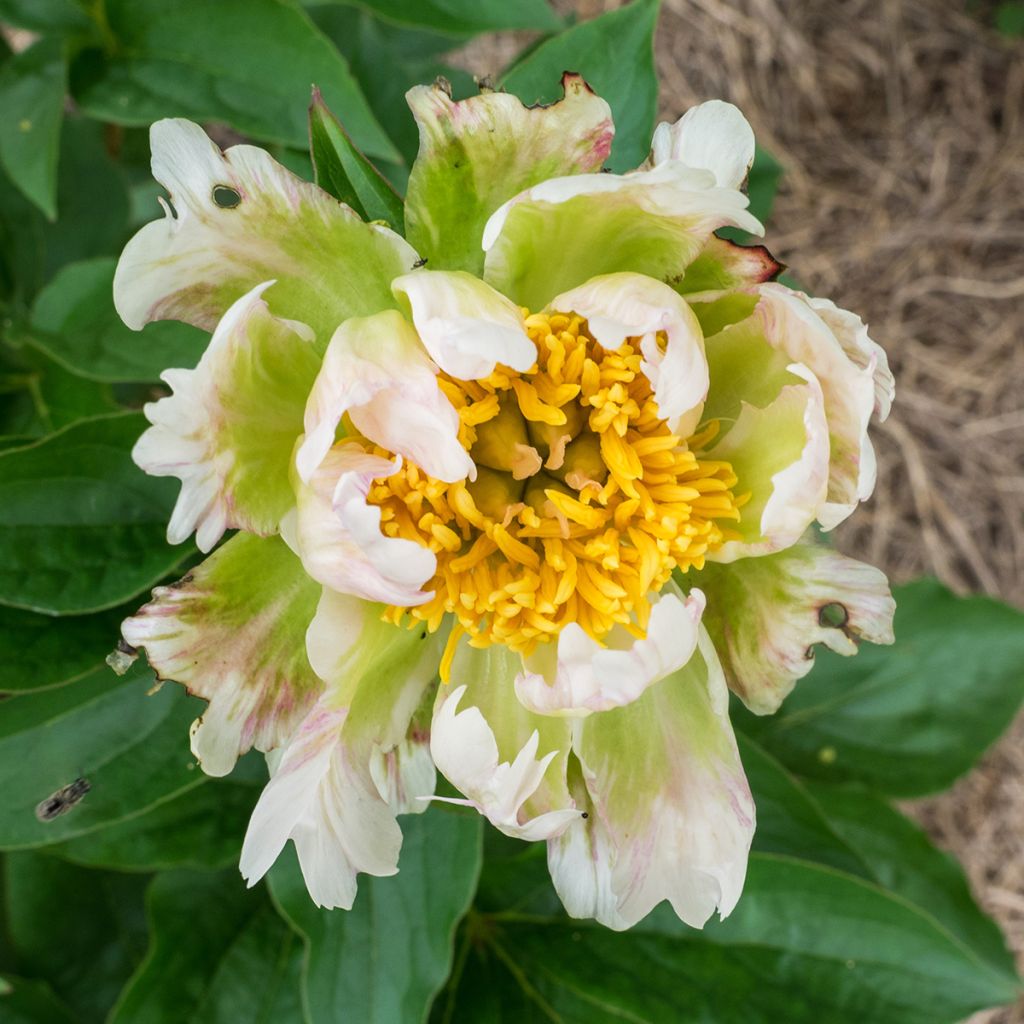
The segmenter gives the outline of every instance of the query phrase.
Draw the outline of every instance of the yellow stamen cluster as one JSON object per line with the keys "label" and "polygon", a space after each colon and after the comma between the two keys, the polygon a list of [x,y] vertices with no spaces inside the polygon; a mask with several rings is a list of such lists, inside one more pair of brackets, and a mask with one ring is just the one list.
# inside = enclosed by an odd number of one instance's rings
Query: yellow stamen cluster
{"label": "yellow stamen cluster", "polygon": [[389,609],[388,616],[398,623],[407,615],[435,630],[448,612],[456,617],[455,636],[468,633],[474,647],[498,642],[526,654],[574,621],[599,641],[618,623],[642,637],[650,614],[649,598],[667,582],[674,568],[702,567],[705,556],[731,536],[720,522],[739,518],[735,476],[729,463],[700,458],[694,453],[713,436],[714,427],[688,442],[672,433],[659,413],[649,381],[642,372],[637,338],[607,351],[588,333],[586,321],[575,314],[532,314],[525,323],[538,352],[536,364],[523,374],[500,367],[484,381],[461,381],[442,376],[439,383],[461,416],[460,439],[478,465],[478,480],[447,484],[432,478],[407,461],[396,475],[373,482],[367,500],[381,508],[383,533],[417,541],[437,553],[437,573],[423,588],[436,594],[421,607]]}

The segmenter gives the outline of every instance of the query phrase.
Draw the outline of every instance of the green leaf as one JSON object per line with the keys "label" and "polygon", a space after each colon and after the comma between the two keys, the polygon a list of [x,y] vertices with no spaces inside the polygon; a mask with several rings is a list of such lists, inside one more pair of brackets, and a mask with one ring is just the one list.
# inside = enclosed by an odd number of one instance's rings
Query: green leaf
{"label": "green leaf", "polygon": [[3,1015],[4,1024],[80,1024],[69,1008],[59,1001],[47,984],[34,979],[25,979],[3,972],[0,976],[0,1011]]}
{"label": "green leaf", "polygon": [[7,928],[19,973],[44,979],[82,1021],[102,1021],[145,952],[145,935],[141,909],[146,879],[83,869],[42,854],[24,852],[5,856],[4,907]]}
{"label": "green leaf", "polygon": [[60,134],[66,85],[66,65],[63,45],[57,38],[44,38],[5,63],[0,75],[0,109],[4,110],[0,123],[0,161],[13,181],[28,199],[37,205],[51,221],[57,216],[57,171]]}
{"label": "green leaf", "polygon": [[421,1021],[450,969],[453,931],[471,901],[479,873],[481,824],[478,816],[433,811],[402,819],[404,837],[398,876],[389,878],[360,877],[360,892],[351,912],[318,910],[309,897],[290,844],[269,875],[272,896],[280,911],[307,944],[303,978],[303,1005],[310,1024],[411,1024]]}
{"label": "green leaf", "polygon": [[356,144],[370,156],[397,160],[397,153],[376,119],[343,58],[297,5],[283,0],[223,0],[198,8],[172,0],[107,0],[106,17],[117,42],[116,54],[108,59],[96,50],[83,54],[72,67],[72,92],[89,115],[123,125],[146,125],[162,117],[179,116],[199,121],[221,121],[254,138],[305,148],[308,138],[305,111],[311,83],[319,86],[331,108],[341,113]]}
{"label": "green leaf", "polygon": [[628,933],[614,933],[588,921],[572,921],[561,915],[472,914],[463,933],[466,962],[433,1019],[439,1024],[470,1019],[476,1024],[537,1019],[569,1024],[609,1024],[630,1021],[658,1024],[825,1024],[952,1024],[978,1009],[1014,999],[1015,987],[1003,974],[992,970],[922,911],[870,883],[829,868],[773,855],[752,855],[745,894],[730,918],[698,932],[687,928],[664,905]]}
{"label": "green leaf", "polygon": [[232,1024],[243,1021],[300,1022],[297,987],[298,941],[274,911],[263,893],[247,890],[236,870],[219,873],[169,872],[154,879],[146,898],[151,943],[146,958],[127,986],[109,1018],[110,1024]]}
{"label": "green leaf", "polygon": [[82,3],[77,0],[0,0],[0,21],[18,27],[43,32],[66,31],[81,31],[90,29],[93,24]]}
{"label": "green leaf", "polygon": [[936,582],[926,580],[895,589],[897,608],[895,624],[896,644],[892,647],[863,646],[856,658],[842,658],[824,650],[817,654],[815,666],[775,716],[758,718],[738,709],[733,713],[737,725],[797,774],[827,781],[855,781],[894,797],[913,797],[944,789],[969,769],[1012,720],[1024,697],[1024,614],[988,597],[958,598]]}
{"label": "green leaf", "polygon": [[649,152],[657,107],[658,82],[653,60],[653,38],[658,12],[658,0],[635,0],[631,4],[574,26],[547,40],[510,68],[502,78],[501,85],[527,103],[552,102],[559,97],[561,74],[567,70],[581,73],[592,88],[611,105],[616,129],[609,165],[613,171],[628,171],[643,161]]}
{"label": "green leaf", "polygon": [[995,24],[998,31],[1004,35],[1014,38],[1024,37],[1024,3],[1019,0],[1006,0],[995,9]]}
{"label": "green leaf", "polygon": [[150,872],[177,868],[220,869],[237,863],[249,818],[260,792],[258,785],[232,780],[213,779],[127,820],[50,847],[48,851],[76,864],[119,871]]}
{"label": "green leaf", "polygon": [[194,368],[209,340],[207,334],[189,325],[172,321],[154,322],[138,333],[126,327],[114,308],[112,294],[115,259],[102,257],[66,265],[37,297],[32,310],[31,328],[33,343],[73,373],[92,380],[112,382],[156,381],[162,371],[170,367]]}
{"label": "green leaf", "polygon": [[979,909],[972,896],[962,869],[953,857],[938,850],[922,830],[878,796],[863,790],[811,782],[809,791],[831,825],[867,866],[874,881],[912,902],[939,922],[990,966],[1013,984],[1018,980],[1015,962],[997,925]]}
{"label": "green leaf", "polygon": [[[386,23],[355,7],[332,3],[310,8],[310,13],[317,25],[334,43],[348,61],[378,119],[387,126],[391,137],[406,162],[411,164],[417,153],[419,139],[417,129],[405,99],[406,92],[414,85],[428,83],[440,76],[448,78],[456,93],[467,95],[477,90],[469,73],[446,64],[440,56],[451,49],[453,42],[451,36],[410,29]],[[409,169],[405,166],[388,165],[381,168],[396,185],[404,191]]]}
{"label": "green leaf", "polygon": [[55,223],[48,223],[41,213],[0,175],[0,298],[14,298],[27,305],[42,285],[65,263],[99,255],[116,256],[126,241],[129,206],[125,175],[110,154],[104,141],[104,126],[76,117],[66,117],[61,136],[58,175],[58,214]]}
{"label": "green leaf", "polygon": [[[382,18],[400,25],[446,33],[470,35],[486,32],[525,29],[553,31],[561,27],[561,21],[545,0],[518,0],[514,4],[503,0],[360,0],[360,4]],[[458,40],[452,40],[449,47],[457,45]]]}
{"label": "green leaf", "polygon": [[324,102],[319,90],[314,90],[312,103],[309,109],[310,146],[317,184],[336,198],[350,206],[366,220],[383,220],[401,234],[404,230],[403,201],[394,189],[367,158],[356,148],[347,132]]}
{"label": "green leaf", "polygon": [[771,214],[775,197],[784,169],[773,156],[759,146],[755,152],[755,158],[748,175],[747,190],[750,201],[750,212],[763,223],[767,222]]}
{"label": "green leaf", "polygon": [[0,454],[0,603],[52,614],[76,614],[100,610],[122,603],[154,584],[181,562],[187,551],[171,549],[163,540],[177,482],[145,476],[130,460],[130,449],[146,424],[140,414],[121,414],[81,421],[33,445]]}
{"label": "green leaf", "polygon": [[61,618],[55,618],[13,609],[5,609],[0,619],[0,693],[15,693],[42,690],[66,685],[101,667],[118,639],[120,621],[134,609],[121,607],[92,615]]}
{"label": "green leaf", "polygon": [[[175,685],[149,695],[154,675],[138,665],[120,679],[105,667],[66,687],[4,699],[0,727],[0,790],[5,795],[0,805],[0,848],[15,849],[37,847],[69,839],[123,821],[204,782],[188,748],[189,725],[203,706]],[[81,777],[89,782],[89,791],[57,817],[42,822],[36,817],[36,806]]]}

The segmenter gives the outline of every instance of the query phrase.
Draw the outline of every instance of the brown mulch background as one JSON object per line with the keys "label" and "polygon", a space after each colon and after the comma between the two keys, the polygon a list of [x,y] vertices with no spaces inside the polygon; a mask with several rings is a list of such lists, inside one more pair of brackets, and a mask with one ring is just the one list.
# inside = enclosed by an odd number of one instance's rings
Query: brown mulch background
{"label": "brown mulch background", "polygon": [[[875,434],[880,463],[878,488],[871,502],[838,531],[837,543],[844,551],[879,565],[898,581],[929,573],[959,592],[983,591],[1024,606],[1024,42],[1004,39],[988,28],[991,12],[981,3],[928,0],[664,0],[657,39],[662,118],[674,119],[694,102],[720,96],[745,111],[761,143],[786,168],[766,240],[806,288],[860,313],[889,353],[899,388],[893,415]],[[1000,923],[1024,968],[1024,724],[1024,719],[950,792],[909,809],[964,864],[977,899]],[[501,70],[523,41],[514,37],[475,44],[461,58],[478,75]],[[1024,999],[1014,1008],[975,1016],[970,1024],[1024,1024]],[[560,5],[588,18],[619,3],[578,0]]]}

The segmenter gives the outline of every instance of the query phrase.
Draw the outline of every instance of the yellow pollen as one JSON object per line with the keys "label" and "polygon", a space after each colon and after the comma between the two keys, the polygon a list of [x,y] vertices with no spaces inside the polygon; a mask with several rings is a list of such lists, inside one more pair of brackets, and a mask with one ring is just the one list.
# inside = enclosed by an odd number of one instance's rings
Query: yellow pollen
{"label": "yellow pollen", "polygon": [[[699,456],[719,430],[710,422],[689,440],[674,435],[660,415],[651,385],[642,371],[638,339],[631,338],[615,349],[606,349],[590,335],[586,321],[575,314],[527,314],[526,328],[537,349],[537,362],[522,374],[500,366],[485,380],[463,382],[441,374],[439,384],[460,415],[460,440],[478,465],[478,480],[446,484],[430,477],[407,459],[395,475],[372,482],[367,501],[381,509],[383,533],[419,542],[437,555],[437,574],[422,587],[435,595],[420,607],[389,607],[384,616],[394,622],[424,623],[435,631],[448,614],[455,619],[441,665],[441,678],[447,681],[458,640],[465,634],[476,648],[499,642],[523,654],[554,638],[573,621],[600,642],[617,624],[642,637],[651,611],[650,598],[666,584],[674,569],[702,568],[706,555],[738,535],[724,524],[738,520],[747,495],[735,496],[736,477],[729,463]],[[364,440],[368,452],[391,455]]]}

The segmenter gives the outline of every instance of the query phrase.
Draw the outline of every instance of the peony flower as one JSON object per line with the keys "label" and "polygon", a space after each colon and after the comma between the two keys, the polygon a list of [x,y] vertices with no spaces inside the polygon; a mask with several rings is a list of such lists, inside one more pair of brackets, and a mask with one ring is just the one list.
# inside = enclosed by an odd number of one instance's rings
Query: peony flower
{"label": "peony flower", "polygon": [[397,871],[401,814],[421,812],[434,797],[436,768],[504,834],[547,844],[552,880],[570,914],[626,929],[665,899],[690,926],[732,910],[741,892],[756,815],[727,713],[729,687],[756,713],[772,712],[810,665],[815,643],[852,655],[858,638],[890,643],[893,605],[883,574],[819,543],[815,527],[833,528],[872,492],[875,468],[868,423],[887,414],[893,389],[884,354],[855,315],[773,282],[780,268],[763,247],[740,247],[714,234],[725,225],[760,232],[741,188],[755,152],[752,132],[737,108],[714,100],[657,129],[648,162],[628,174],[600,173],[614,135],[609,107],[576,75],[566,75],[561,102],[534,108],[496,91],[455,102],[441,86],[415,88],[407,96],[422,139],[405,202],[405,237],[356,213],[249,145],[220,151],[194,123],[165,119],[152,127],[153,173],[171,195],[166,218],[142,228],[123,251],[114,284],[117,309],[130,327],[172,317],[213,331],[199,366],[164,373],[172,393],[145,408],[151,424],[133,452],[144,471],[182,480],[167,536],[195,541],[210,557],[123,623],[124,636],[158,672],[209,702],[192,731],[192,749],[207,774],[224,776],[250,747],[267,753],[271,774],[246,834],[240,869],[252,885],[292,839],[312,900],[325,907],[351,907],[359,872],[386,876]]}

